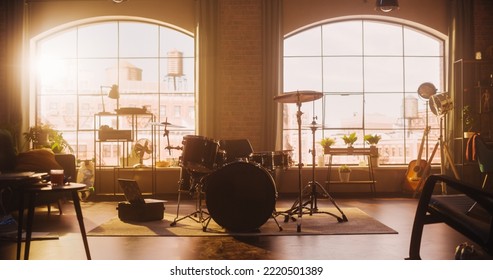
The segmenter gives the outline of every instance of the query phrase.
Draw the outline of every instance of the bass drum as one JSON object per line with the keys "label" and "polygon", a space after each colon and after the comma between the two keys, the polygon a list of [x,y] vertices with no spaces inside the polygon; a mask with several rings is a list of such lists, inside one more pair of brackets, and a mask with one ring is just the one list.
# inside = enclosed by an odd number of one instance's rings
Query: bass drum
{"label": "bass drum", "polygon": [[210,215],[215,222],[221,226],[231,231],[238,232],[252,231],[261,227],[272,215],[274,211],[277,197],[277,192],[274,181],[272,177],[267,170],[257,164],[245,162],[235,162],[225,165],[207,176],[204,181],[204,187],[206,195],[206,204]]}

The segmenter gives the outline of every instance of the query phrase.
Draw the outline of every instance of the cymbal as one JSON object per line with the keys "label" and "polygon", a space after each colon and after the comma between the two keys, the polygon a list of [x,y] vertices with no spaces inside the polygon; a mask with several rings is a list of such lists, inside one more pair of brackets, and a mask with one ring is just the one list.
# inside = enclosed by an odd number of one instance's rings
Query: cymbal
{"label": "cymbal", "polygon": [[309,125],[305,125],[301,126],[304,128],[317,129],[324,129],[328,128],[326,127],[321,124],[311,124]]}
{"label": "cymbal", "polygon": [[281,103],[300,103],[313,101],[322,98],[323,94],[323,93],[320,92],[304,90],[305,91],[300,91],[288,92],[282,95],[277,95],[279,96],[274,97],[274,100]]}
{"label": "cymbal", "polygon": [[151,125],[156,126],[165,126],[169,127],[182,128],[186,128],[183,126],[174,125],[168,122],[160,122],[162,123],[156,122],[152,122]]}

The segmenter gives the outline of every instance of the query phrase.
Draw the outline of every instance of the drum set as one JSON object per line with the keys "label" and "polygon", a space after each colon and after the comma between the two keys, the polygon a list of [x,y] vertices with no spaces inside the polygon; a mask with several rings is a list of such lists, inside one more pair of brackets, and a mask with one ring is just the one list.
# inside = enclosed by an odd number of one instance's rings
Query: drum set
{"label": "drum set", "polygon": [[[312,179],[307,186],[303,187],[301,182],[302,170],[301,150],[299,148],[298,181],[299,195],[291,208],[282,212],[276,211],[276,203],[278,195],[274,178],[275,170],[285,170],[292,166],[291,150],[258,152],[254,152],[247,139],[218,141],[210,138],[194,135],[183,136],[182,147],[166,147],[172,149],[182,149],[180,161],[182,173],[179,183],[177,213],[171,226],[175,226],[178,222],[189,218],[202,225],[202,230],[206,231],[212,218],[220,226],[230,231],[237,232],[256,231],[272,217],[281,232],[282,228],[276,220],[276,216],[284,216],[285,223],[290,220],[297,221],[297,230],[301,232],[301,220],[303,214],[311,214],[323,213],[336,217],[339,222],[346,222],[347,218],[337,204],[323,187],[315,181],[315,132],[318,127],[314,121],[311,125],[313,136],[313,147],[312,154],[313,158]],[[274,100],[281,103],[296,103],[298,108],[297,116],[299,137],[298,142],[301,147],[301,103],[312,101],[322,97],[321,93],[310,91],[298,91],[274,97]],[[186,216],[179,216],[182,192],[195,196],[196,202],[194,211]],[[324,197],[328,197],[340,213],[340,216],[329,212],[319,211],[317,204],[318,189],[322,190]]]}
{"label": "drum set", "polygon": [[[275,207],[278,194],[272,174],[278,169],[287,169],[292,163],[289,151],[281,151],[253,153],[248,139],[234,140],[222,140],[218,141],[210,138],[194,135],[188,135],[183,138],[182,155],[180,159],[180,164],[182,168],[182,174],[179,184],[177,210],[176,217],[170,226],[175,226],[179,221],[189,218],[201,224],[203,231],[207,230],[211,218],[220,226],[234,232],[243,232],[256,230],[270,218],[274,219],[280,230],[283,230],[275,218]],[[187,192],[196,197],[195,211],[185,216],[180,217],[181,194]],[[243,146],[242,150],[237,148]]]}

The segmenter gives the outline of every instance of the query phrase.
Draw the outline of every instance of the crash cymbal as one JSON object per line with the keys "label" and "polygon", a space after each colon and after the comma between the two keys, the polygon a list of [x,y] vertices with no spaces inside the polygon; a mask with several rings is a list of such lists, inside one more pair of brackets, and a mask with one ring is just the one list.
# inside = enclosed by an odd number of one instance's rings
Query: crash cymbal
{"label": "crash cymbal", "polygon": [[304,91],[300,91],[288,92],[282,95],[277,95],[279,96],[274,97],[274,100],[281,103],[300,103],[313,101],[322,98],[323,94],[323,93],[320,92],[303,90]]}

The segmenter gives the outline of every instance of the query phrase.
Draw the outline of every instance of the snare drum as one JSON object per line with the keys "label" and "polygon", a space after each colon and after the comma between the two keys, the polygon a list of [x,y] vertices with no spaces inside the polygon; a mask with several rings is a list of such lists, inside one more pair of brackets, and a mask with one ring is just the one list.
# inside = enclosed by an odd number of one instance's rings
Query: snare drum
{"label": "snare drum", "polygon": [[256,230],[266,222],[272,215],[274,211],[277,197],[277,192],[274,181],[270,173],[258,164],[239,161],[238,162],[228,163],[212,173],[206,175],[204,182],[204,187],[206,195],[206,203],[209,214],[216,223],[225,228],[232,231],[240,232]]}
{"label": "snare drum", "polygon": [[219,150],[219,145],[216,141],[202,136],[188,135],[183,137],[183,149],[182,153],[181,162],[182,167],[186,168],[193,172],[205,173],[209,173],[216,169],[217,165],[218,156]]}

